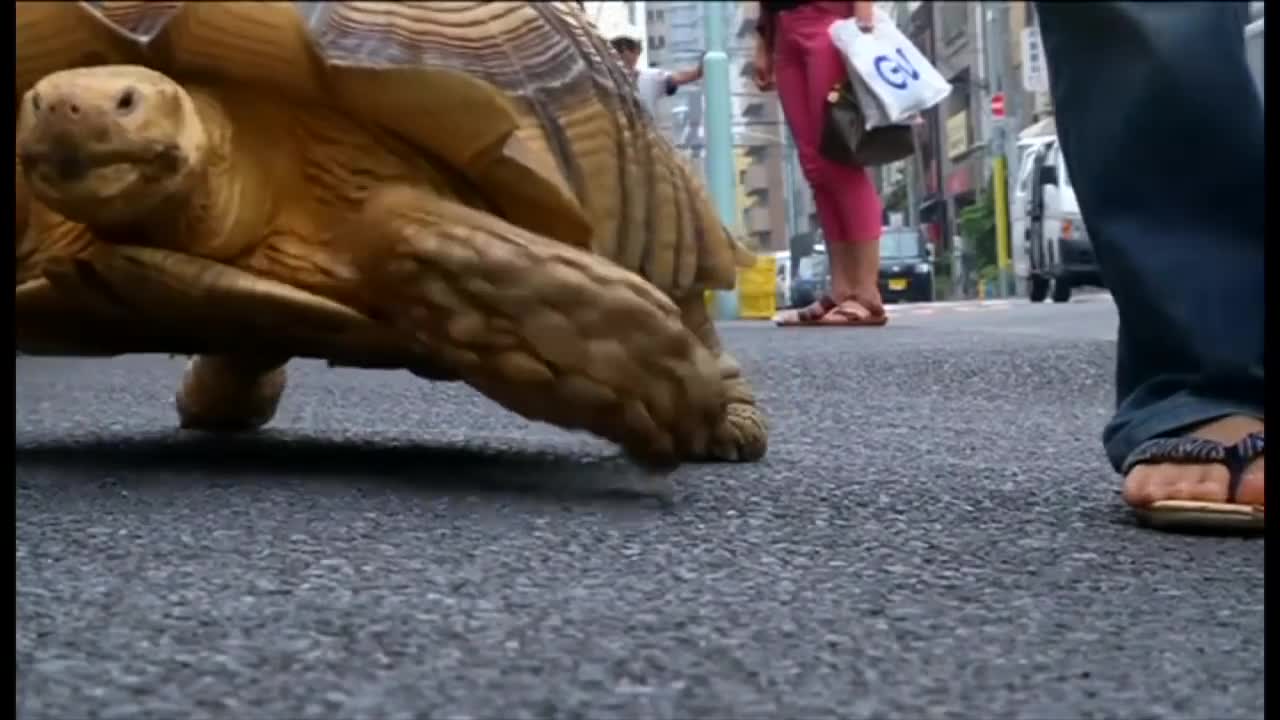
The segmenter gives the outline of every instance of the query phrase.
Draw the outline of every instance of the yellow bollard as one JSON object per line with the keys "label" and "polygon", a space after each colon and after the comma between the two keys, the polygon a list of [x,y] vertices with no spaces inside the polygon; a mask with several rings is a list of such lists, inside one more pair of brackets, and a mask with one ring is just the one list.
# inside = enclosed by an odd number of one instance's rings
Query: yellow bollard
{"label": "yellow bollard", "polygon": [[749,268],[743,268],[738,271],[739,313],[742,319],[772,319],[776,312],[776,292],[777,288],[776,257],[770,256],[757,256],[755,265]]}
{"label": "yellow bollard", "polygon": [[994,202],[997,248],[997,266],[999,270],[999,296],[1006,296],[1009,292],[1007,284],[1011,270],[1011,243],[1009,223],[1009,212],[1007,188],[1007,161],[1002,153],[993,159],[993,176]]}

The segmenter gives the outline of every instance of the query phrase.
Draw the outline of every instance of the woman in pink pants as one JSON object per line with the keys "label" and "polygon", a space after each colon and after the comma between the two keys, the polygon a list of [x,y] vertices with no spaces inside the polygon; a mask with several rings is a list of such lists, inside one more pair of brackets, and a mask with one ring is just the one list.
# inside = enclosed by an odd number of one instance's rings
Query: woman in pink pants
{"label": "woman in pink pants", "polygon": [[830,261],[832,293],[806,308],[779,315],[778,324],[884,325],[886,317],[878,288],[882,204],[866,169],[833,163],[818,153],[828,92],[848,77],[844,61],[827,32],[834,21],[856,16],[862,27],[869,28],[873,18],[873,2],[775,2],[764,0],[761,5],[755,61],[756,85],[763,91],[776,86],[782,108],[797,147],[800,164],[813,194]]}

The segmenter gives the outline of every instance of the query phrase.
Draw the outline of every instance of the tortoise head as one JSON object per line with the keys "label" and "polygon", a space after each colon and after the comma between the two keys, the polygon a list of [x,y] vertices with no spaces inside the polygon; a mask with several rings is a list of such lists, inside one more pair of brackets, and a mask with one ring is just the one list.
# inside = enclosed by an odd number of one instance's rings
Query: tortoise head
{"label": "tortoise head", "polygon": [[190,96],[180,85],[159,72],[136,66],[99,66],[59,71],[44,77],[26,93],[20,105],[16,141],[18,156],[33,197],[71,220],[95,226],[128,224],[166,202],[190,192],[204,163],[209,140]]}

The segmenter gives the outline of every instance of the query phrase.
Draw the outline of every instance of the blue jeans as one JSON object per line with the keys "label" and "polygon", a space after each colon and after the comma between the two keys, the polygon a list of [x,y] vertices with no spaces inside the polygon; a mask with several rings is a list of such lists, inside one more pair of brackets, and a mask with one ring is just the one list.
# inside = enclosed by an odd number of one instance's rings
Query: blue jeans
{"label": "blue jeans", "polygon": [[1243,2],[1036,2],[1049,69],[1060,142],[1101,270],[1118,310],[1117,411],[1102,435],[1108,457],[1117,470],[1137,445],[1152,438],[1184,432],[1191,426],[1236,413],[1263,419],[1264,381],[1264,137],[1262,104],[1246,64],[1243,37],[1248,5]]}

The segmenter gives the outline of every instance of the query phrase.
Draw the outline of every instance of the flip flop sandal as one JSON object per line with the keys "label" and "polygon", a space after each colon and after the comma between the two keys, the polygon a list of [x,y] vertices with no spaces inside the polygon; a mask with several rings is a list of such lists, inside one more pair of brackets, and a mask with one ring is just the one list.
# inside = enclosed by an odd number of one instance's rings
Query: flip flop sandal
{"label": "flip flop sandal", "polygon": [[1126,476],[1138,465],[1167,463],[1182,464],[1223,464],[1229,472],[1229,482],[1226,502],[1163,500],[1135,510],[1140,522],[1158,529],[1260,532],[1264,530],[1264,506],[1239,504],[1236,499],[1246,468],[1251,462],[1264,454],[1264,433],[1256,432],[1248,435],[1235,444],[1230,446],[1203,438],[1187,437],[1153,439],[1141,445],[1128,457],[1120,471]]}
{"label": "flip flop sandal", "polygon": [[847,300],[842,302],[825,314],[816,324],[820,326],[865,327],[877,327],[884,326],[888,321],[887,313],[876,315],[855,300]]}
{"label": "flip flop sandal", "polygon": [[774,324],[781,327],[812,326],[816,324],[828,313],[838,306],[830,296],[822,296],[809,305],[800,309],[785,311],[774,316]]}

